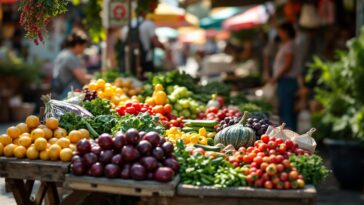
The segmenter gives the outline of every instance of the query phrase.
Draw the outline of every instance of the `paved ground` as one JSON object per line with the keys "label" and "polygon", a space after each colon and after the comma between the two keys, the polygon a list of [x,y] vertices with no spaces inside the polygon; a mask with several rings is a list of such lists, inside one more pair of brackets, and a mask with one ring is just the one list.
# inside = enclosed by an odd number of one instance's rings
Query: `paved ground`
{"label": "paved ground", "polygon": [[[321,185],[317,188],[318,192],[317,204],[320,205],[364,205],[364,191],[360,192],[340,190],[336,181],[333,175],[329,175],[331,176]],[[5,193],[5,186],[4,179],[0,177],[0,205],[16,205],[16,204],[11,193]],[[11,126],[13,124],[0,124],[0,134],[4,133],[7,127]],[[323,151],[323,156],[327,165],[329,165],[329,161]]]}

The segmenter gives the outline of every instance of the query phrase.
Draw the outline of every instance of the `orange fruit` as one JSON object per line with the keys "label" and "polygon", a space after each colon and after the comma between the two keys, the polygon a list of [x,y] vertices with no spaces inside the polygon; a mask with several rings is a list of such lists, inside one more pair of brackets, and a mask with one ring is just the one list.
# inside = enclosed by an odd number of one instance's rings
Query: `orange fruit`
{"label": "orange fruit", "polygon": [[48,149],[41,151],[39,155],[40,159],[45,161],[48,160],[49,160],[49,149]]}
{"label": "orange fruit", "polygon": [[72,149],[68,148],[63,148],[65,149],[62,149],[60,153],[60,157],[61,161],[67,162],[71,161],[73,153]]}
{"label": "orange fruit", "polygon": [[88,86],[89,90],[92,91],[98,90],[97,89],[97,84],[95,83],[90,83]]}
{"label": "orange fruit", "polygon": [[65,129],[58,127],[60,128],[55,129],[53,135],[53,137],[58,138],[66,137],[67,135],[67,131]]}
{"label": "orange fruit", "polygon": [[155,96],[154,99],[156,104],[159,105],[163,105],[167,103],[167,96],[165,92],[163,91],[157,91]]}
{"label": "orange fruit", "polygon": [[48,141],[48,143],[52,145],[53,144],[55,144],[58,140],[58,138],[50,138]]}
{"label": "orange fruit", "polygon": [[155,103],[155,99],[153,98],[149,98],[147,99],[146,99],[145,103],[149,105],[153,106],[157,103]]}
{"label": "orange fruit", "polygon": [[33,160],[34,160],[38,159],[39,155],[39,152],[34,148],[36,147],[32,146],[28,148],[26,154],[27,158]]}
{"label": "orange fruit", "polygon": [[74,144],[70,144],[69,147],[72,151],[76,151],[76,145]]}
{"label": "orange fruit", "polygon": [[82,139],[82,135],[80,131],[74,130],[70,132],[69,135],[68,135],[71,142],[72,143],[76,143]]}
{"label": "orange fruit", "polygon": [[21,131],[21,135],[23,133],[29,133],[29,129],[27,125],[24,123],[19,123],[19,125],[18,123],[16,127]]}
{"label": "orange fruit", "polygon": [[53,137],[53,132],[50,128],[46,127],[44,128],[42,128],[45,134],[44,138],[45,137],[47,139],[49,139]]}
{"label": "orange fruit", "polygon": [[81,134],[81,138],[84,138],[89,139],[90,135],[89,131],[86,129],[80,129],[79,131]]}
{"label": "orange fruit", "polygon": [[42,128],[40,129],[47,128],[47,126],[42,124],[41,124],[36,128]]}
{"label": "orange fruit", "polygon": [[12,143],[12,138],[6,134],[2,134],[1,136],[0,134],[0,143],[4,146],[5,146]]}
{"label": "orange fruit", "polygon": [[29,129],[30,128],[36,128],[40,123],[39,118],[37,116],[31,115],[26,118],[26,123]]}
{"label": "orange fruit", "polygon": [[12,143],[16,145],[20,145],[18,144],[19,142],[19,138],[15,138],[17,139],[14,139]]}
{"label": "orange fruit", "polygon": [[0,144],[0,156],[2,156],[4,152],[4,146],[1,142]]}
{"label": "orange fruit", "polygon": [[50,146],[49,149],[49,156],[50,160],[54,161],[58,160],[60,155],[61,149],[61,147],[59,145],[55,144],[54,144]]}
{"label": "orange fruit", "polygon": [[98,79],[96,82],[97,89],[104,89],[105,87],[106,82],[102,79]]}
{"label": "orange fruit", "polygon": [[7,131],[7,135],[14,139],[19,137],[21,133],[21,130],[18,128],[14,126],[12,126],[8,128]]}
{"label": "orange fruit", "polygon": [[33,130],[32,129],[31,135],[30,135],[33,141],[34,141],[38,138],[43,138],[45,137],[45,133],[43,129],[41,128],[37,128]]}
{"label": "orange fruit", "polygon": [[32,143],[32,139],[28,136],[21,136],[18,141],[18,145],[24,146],[25,147],[29,147]]}
{"label": "orange fruit", "polygon": [[58,128],[59,124],[59,123],[58,119],[57,119],[53,117],[49,118],[46,120],[46,125],[49,129],[53,130],[57,128]]}
{"label": "orange fruit", "polygon": [[57,144],[62,148],[68,148],[70,144],[70,140],[67,138],[61,138],[57,140],[56,144]]}
{"label": "orange fruit", "polygon": [[37,138],[34,142],[35,147],[37,151],[42,151],[46,149],[47,147],[47,140],[44,138]]}
{"label": "orange fruit", "polygon": [[7,157],[13,157],[14,155],[14,151],[17,146],[14,144],[9,144],[5,146],[4,149],[4,155]]}
{"label": "orange fruit", "polygon": [[17,146],[14,150],[14,156],[19,159],[25,158],[26,156],[27,149],[23,146]]}

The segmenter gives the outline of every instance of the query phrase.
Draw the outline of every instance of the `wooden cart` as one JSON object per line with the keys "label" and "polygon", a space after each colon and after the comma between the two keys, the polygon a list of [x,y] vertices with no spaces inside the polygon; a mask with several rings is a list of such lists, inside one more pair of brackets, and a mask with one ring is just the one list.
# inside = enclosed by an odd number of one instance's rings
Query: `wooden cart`
{"label": "wooden cart", "polygon": [[208,205],[279,205],[310,205],[315,204],[316,198],[316,189],[312,186],[306,186],[306,188],[301,190],[275,190],[251,188],[247,187],[222,188],[217,188],[209,186],[199,187],[181,184],[177,187],[176,196],[172,197],[144,197],[143,200],[146,205],[187,205],[191,204]]}
{"label": "wooden cart", "polygon": [[[57,162],[50,161],[32,160],[0,157],[0,177],[4,177],[9,190],[13,193],[15,199],[18,205],[36,205],[41,204],[46,198],[49,205],[50,204],[54,205],[60,203],[60,197],[57,189],[57,185],[61,186],[65,178],[65,175],[68,171],[69,163],[57,161]],[[37,191],[34,199],[31,199],[31,194],[34,187],[34,183],[36,180],[40,180],[40,185]]]}

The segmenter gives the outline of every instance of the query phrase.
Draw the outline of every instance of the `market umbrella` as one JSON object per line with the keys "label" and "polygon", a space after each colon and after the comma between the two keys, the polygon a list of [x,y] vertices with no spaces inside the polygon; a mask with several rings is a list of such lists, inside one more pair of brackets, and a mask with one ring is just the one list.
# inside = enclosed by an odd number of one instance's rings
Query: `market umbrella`
{"label": "market umbrella", "polygon": [[204,18],[200,20],[200,27],[204,29],[221,29],[222,27],[222,22],[227,19],[241,12],[241,9],[234,7],[230,7],[232,8],[214,9],[210,12],[209,16]]}
{"label": "market umbrella", "polygon": [[265,24],[268,20],[271,14],[275,11],[274,7],[272,3],[267,3],[263,5],[256,6],[239,15],[233,17],[224,21],[222,25],[224,29],[232,31],[235,31],[245,29],[249,29],[258,25]]}
{"label": "market umbrella", "polygon": [[193,15],[187,12],[183,9],[175,7],[171,5],[164,3],[160,3],[157,8],[153,14],[148,14],[147,18],[153,21],[157,26],[162,27],[169,27],[176,28],[186,26],[198,26],[198,19]]}
{"label": "market umbrella", "polygon": [[206,31],[202,29],[197,28],[185,27],[183,28],[179,28],[178,30],[180,34],[179,37],[179,41],[183,43],[187,43],[198,44],[202,45],[203,44],[206,42]]}

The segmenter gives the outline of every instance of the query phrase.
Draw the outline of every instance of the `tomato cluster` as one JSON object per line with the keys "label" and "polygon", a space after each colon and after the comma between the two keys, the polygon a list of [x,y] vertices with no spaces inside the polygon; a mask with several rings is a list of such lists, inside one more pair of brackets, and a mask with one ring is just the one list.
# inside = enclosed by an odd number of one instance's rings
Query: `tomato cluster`
{"label": "tomato cluster", "polygon": [[155,112],[153,111],[153,107],[149,105],[142,103],[134,103],[128,102],[130,103],[126,103],[125,106],[119,106],[115,108],[116,112],[121,116],[123,116],[127,114],[138,115],[139,113],[143,113],[147,112],[151,115],[155,115]]}
{"label": "tomato cluster", "polygon": [[223,120],[227,117],[239,117],[241,116],[241,112],[237,109],[231,108],[227,108],[219,109],[216,107],[211,107],[206,110],[206,111],[199,114],[199,119],[215,120],[219,122]]}
{"label": "tomato cluster", "polygon": [[286,140],[270,137],[266,135],[262,135],[261,139],[255,142],[254,146],[246,148],[242,147],[231,156],[229,158],[229,162],[233,164],[237,167],[241,167],[242,171],[246,176],[246,181],[251,186],[262,187],[269,189],[291,189],[304,188],[304,178],[292,164],[289,160],[289,156],[293,154],[302,155],[308,153],[298,147],[298,145],[290,140]]}

